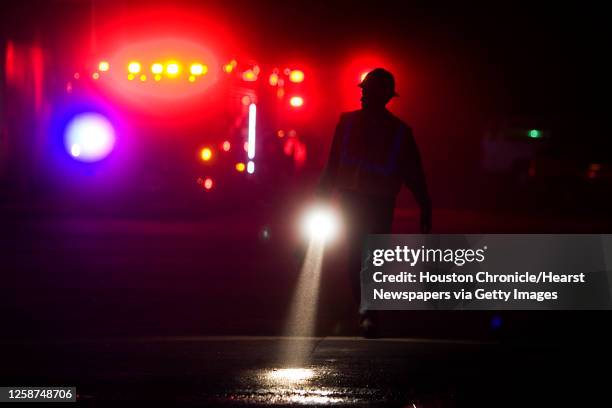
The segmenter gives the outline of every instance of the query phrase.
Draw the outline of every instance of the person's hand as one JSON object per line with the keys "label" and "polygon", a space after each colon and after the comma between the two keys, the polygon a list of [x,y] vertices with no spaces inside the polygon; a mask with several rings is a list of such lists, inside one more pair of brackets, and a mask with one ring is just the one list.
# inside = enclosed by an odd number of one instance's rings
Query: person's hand
{"label": "person's hand", "polygon": [[317,187],[310,198],[310,207],[336,207],[336,200],[332,189],[324,188],[318,188]]}
{"label": "person's hand", "polygon": [[432,218],[431,209],[427,209],[429,210],[421,210],[420,229],[422,234],[426,234],[430,233],[432,226]]}
{"label": "person's hand", "polygon": [[296,263],[301,266],[303,264],[306,254],[307,248],[307,244],[304,242],[302,242],[297,244],[293,251],[293,257]]}
{"label": "person's hand", "polygon": [[312,200],[315,202],[328,202],[331,200],[333,193],[332,195],[332,190],[333,189],[320,186],[314,190]]}

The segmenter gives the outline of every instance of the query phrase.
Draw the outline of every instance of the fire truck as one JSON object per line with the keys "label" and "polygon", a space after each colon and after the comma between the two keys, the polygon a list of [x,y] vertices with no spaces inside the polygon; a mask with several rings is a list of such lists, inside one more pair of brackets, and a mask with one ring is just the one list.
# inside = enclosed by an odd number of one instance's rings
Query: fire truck
{"label": "fire truck", "polygon": [[58,199],[60,206],[120,208],[119,204],[140,208],[149,207],[209,208],[203,202],[224,207],[238,202],[243,204],[314,182],[323,165],[338,111],[350,109],[344,98],[358,104],[358,82],[369,69],[384,63],[379,56],[367,54],[346,65],[339,57],[335,62],[311,61],[301,53],[277,50],[272,39],[264,39],[265,45],[252,46],[244,32],[210,12],[185,6],[155,5],[145,8],[133,2],[95,2],[48,8],[54,15],[23,28],[23,38],[12,35],[3,40],[2,141],[0,145],[0,183],[24,196],[43,195],[45,204]]}
{"label": "fire truck", "polygon": [[268,64],[232,52],[215,53],[196,40],[179,36],[160,36],[153,39],[124,41],[122,47],[87,57],[62,66],[46,78],[42,91],[32,90],[32,78],[16,74],[25,66],[30,66],[33,47],[11,42],[6,44],[7,90],[9,98],[40,93],[24,102],[33,108],[7,116],[8,134],[22,133],[24,123],[35,122],[30,139],[33,148],[27,153],[30,171],[8,169],[5,174],[30,175],[26,188],[49,192],[52,196],[84,205],[148,207],[174,207],[182,209],[197,207],[203,202],[221,202],[225,205],[290,185],[307,163],[307,146],[302,130],[310,112],[308,96],[312,72],[294,63]]}

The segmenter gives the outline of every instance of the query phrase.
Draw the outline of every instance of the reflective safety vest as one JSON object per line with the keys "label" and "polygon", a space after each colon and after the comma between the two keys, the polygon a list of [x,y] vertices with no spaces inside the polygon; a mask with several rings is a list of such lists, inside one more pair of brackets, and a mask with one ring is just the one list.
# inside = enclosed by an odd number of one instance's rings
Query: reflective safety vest
{"label": "reflective safety vest", "polygon": [[[379,152],[379,157],[374,157],[376,149],[369,149],[363,145],[366,141],[356,139],[360,134],[355,128],[355,123],[358,118],[354,115],[346,115],[340,151],[340,157],[336,181],[337,189],[355,191],[360,193],[393,197],[397,195],[400,190],[404,180],[400,167],[400,155],[407,128],[402,122],[398,120],[392,139],[387,138],[387,151]],[[368,143],[380,143],[380,140],[372,140]],[[372,135],[360,135],[364,138]],[[358,142],[362,142],[360,148]]]}

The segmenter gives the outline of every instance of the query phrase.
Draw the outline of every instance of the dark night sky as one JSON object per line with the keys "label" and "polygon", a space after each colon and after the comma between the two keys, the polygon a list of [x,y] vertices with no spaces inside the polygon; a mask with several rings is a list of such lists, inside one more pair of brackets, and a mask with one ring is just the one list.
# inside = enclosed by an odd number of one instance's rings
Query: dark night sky
{"label": "dark night sky", "polygon": [[[518,112],[551,113],[585,110],[592,114],[606,114],[598,94],[607,68],[603,64],[608,28],[601,8],[583,4],[561,5],[557,2],[544,4],[501,2],[446,4],[435,2],[275,1],[182,1],[186,5],[218,10],[243,33],[247,33],[249,46],[260,55],[270,52],[294,53],[297,49],[304,54],[318,56],[321,60],[329,59],[358,44],[369,44],[398,53],[414,52],[434,60],[452,62],[457,73],[475,77],[482,81],[483,91],[505,96],[499,108]],[[58,29],[57,23],[63,28],[81,12],[87,13],[89,1],[25,1],[3,2],[3,36],[27,38],[32,32]],[[115,3],[137,8],[163,2],[134,0]],[[274,51],[270,50],[270,39],[274,39]]]}

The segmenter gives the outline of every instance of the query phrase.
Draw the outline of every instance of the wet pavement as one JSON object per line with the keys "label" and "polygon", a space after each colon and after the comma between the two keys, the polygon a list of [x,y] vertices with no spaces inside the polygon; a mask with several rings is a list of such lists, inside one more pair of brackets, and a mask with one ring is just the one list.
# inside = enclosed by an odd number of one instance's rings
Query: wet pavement
{"label": "wet pavement", "polygon": [[[168,406],[335,405],[427,407],[482,406],[563,406],[591,401],[604,379],[588,369],[604,362],[593,354],[577,350],[570,352],[550,346],[507,345],[485,342],[414,339],[383,339],[369,340],[351,337],[315,337],[311,338],[215,336],[209,337],[152,337],[109,339],[90,339],[5,343],[0,383],[7,385],[77,386],[78,405],[97,406]],[[287,346],[311,350],[301,366],[286,366],[279,358],[279,351]]]}
{"label": "wet pavement", "polygon": [[[605,396],[609,360],[608,312],[521,312],[511,313],[442,311],[391,313],[382,316],[380,333],[388,338],[373,340],[351,337],[357,334],[355,307],[351,305],[348,280],[340,265],[327,258],[324,266],[312,338],[282,338],[300,271],[291,237],[293,222],[248,214],[213,215],[197,221],[102,218],[44,217],[6,218],[0,234],[0,264],[4,283],[0,288],[0,345],[0,385],[77,386],[80,406],[159,406],[342,405],[424,407],[487,406],[583,406]],[[439,210],[436,227],[438,232],[520,232],[532,229],[554,232],[560,221],[554,217],[505,217],[474,212]],[[566,232],[592,232],[610,227],[602,222],[564,219]],[[397,209],[396,231],[415,231],[417,219],[415,210]],[[303,355],[303,362],[287,365],[288,356]],[[491,318],[503,320],[501,327],[493,331]],[[260,232],[269,231],[265,240]]]}

